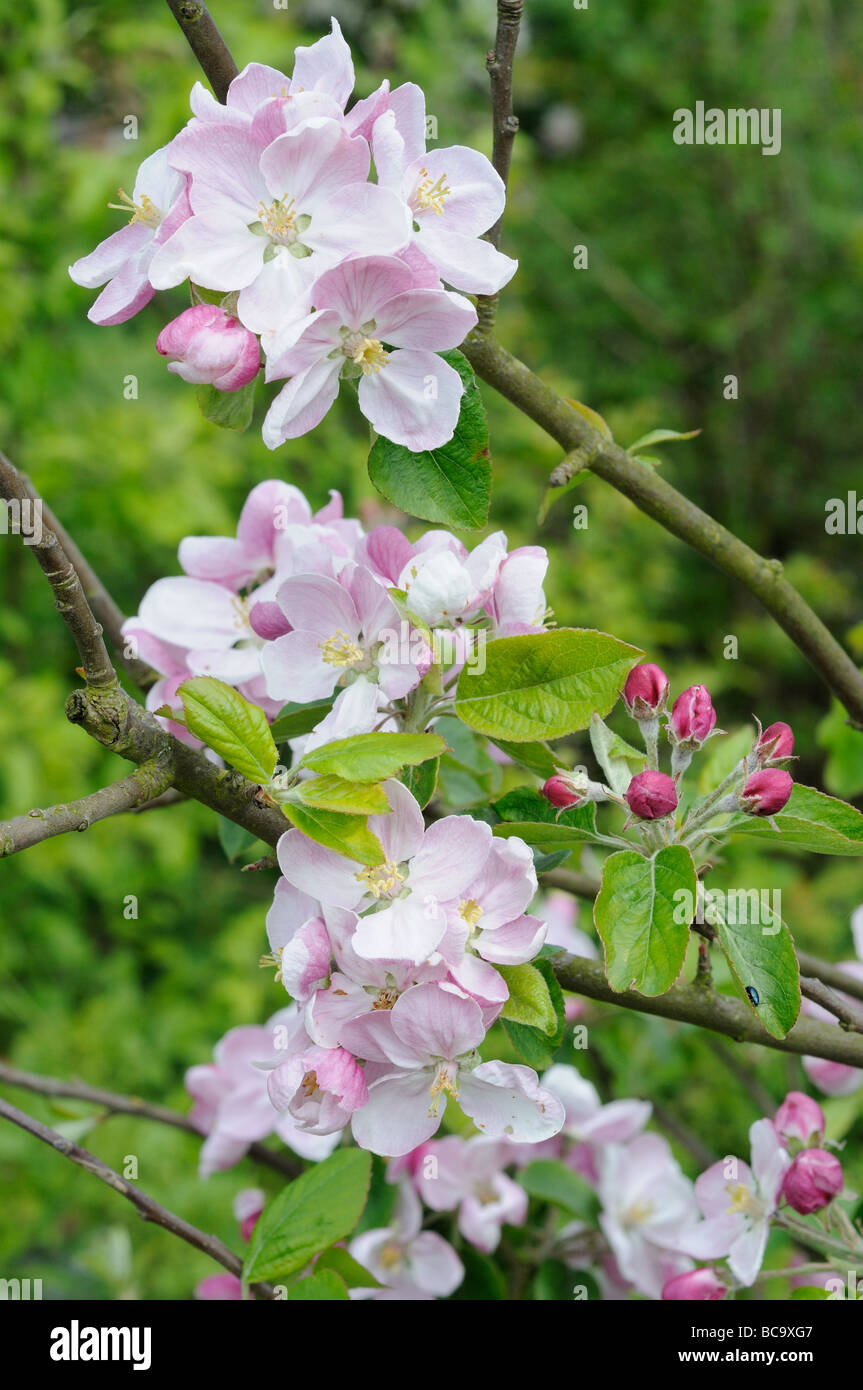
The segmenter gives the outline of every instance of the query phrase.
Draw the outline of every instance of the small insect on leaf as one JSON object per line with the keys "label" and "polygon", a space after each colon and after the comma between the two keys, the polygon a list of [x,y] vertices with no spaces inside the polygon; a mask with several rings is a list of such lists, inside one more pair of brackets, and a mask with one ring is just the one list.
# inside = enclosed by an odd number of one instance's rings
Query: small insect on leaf
{"label": "small insect on leaf", "polygon": [[753,1007],[757,1007],[760,1002],[760,997],[758,991],[752,986],[746,986],[745,991]]}

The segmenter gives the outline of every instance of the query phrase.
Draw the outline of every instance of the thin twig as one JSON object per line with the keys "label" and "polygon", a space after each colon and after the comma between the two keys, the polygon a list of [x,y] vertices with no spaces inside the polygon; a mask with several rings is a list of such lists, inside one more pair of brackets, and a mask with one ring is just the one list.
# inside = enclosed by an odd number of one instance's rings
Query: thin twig
{"label": "thin twig", "polygon": [[218,100],[224,104],[230,84],[238,73],[236,64],[206,6],[193,0],[167,0],[168,5],[212,87]]}
{"label": "thin twig", "polygon": [[[0,1098],[0,1117],[4,1118],[38,1139],[94,1176],[131,1202],[143,1219],[157,1224],[216,1261],[238,1278],[242,1277],[243,1261],[216,1237],[203,1232],[162,1206],[132,1182],[124,1178],[94,1155]],[[260,1283],[251,1286],[257,1295],[267,1300],[278,1297],[272,1284]]]}
{"label": "thin twig", "polygon": [[[487,55],[486,64],[490,77],[492,105],[493,135],[492,162],[506,189],[508,182],[513,143],[519,127],[518,119],[513,113],[512,88],[513,65],[523,7],[523,0],[497,0],[497,28],[494,48]],[[500,218],[485,234],[486,239],[499,249],[503,213]]]}
{"label": "thin twig", "polygon": [[121,813],[144,808],[163,793],[170,784],[171,770],[169,761],[156,759],[144,763],[123,779],[78,800],[43,809],[37,809],[0,823],[0,857],[10,856],[45,840],[64,833],[83,832],[96,822]]}
{"label": "thin twig", "polygon": [[[23,1071],[4,1062],[0,1062],[0,1083],[50,1097],[75,1099],[101,1107],[111,1114],[120,1114],[148,1119],[192,1134],[199,1138],[203,1137],[202,1132],[194,1123],[190,1116],[164,1106],[85,1084]],[[289,1178],[296,1178],[302,1170],[302,1165],[290,1155],[278,1153],[257,1142],[250,1145],[248,1153],[253,1160]]]}

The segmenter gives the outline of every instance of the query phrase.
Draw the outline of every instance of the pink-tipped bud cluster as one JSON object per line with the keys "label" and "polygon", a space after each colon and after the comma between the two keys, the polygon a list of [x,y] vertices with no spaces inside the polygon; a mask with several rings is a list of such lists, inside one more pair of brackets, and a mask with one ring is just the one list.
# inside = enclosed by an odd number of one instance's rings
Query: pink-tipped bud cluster
{"label": "pink-tipped bud cluster", "polygon": [[665,708],[669,687],[669,679],[658,665],[650,663],[644,663],[633,668],[627,678],[624,688],[623,697],[629,714],[636,719],[653,719]]}
{"label": "pink-tipped bud cluster", "polygon": [[781,1193],[790,1206],[801,1215],[809,1215],[826,1207],[843,1188],[843,1177],[841,1165],[834,1155],[822,1149],[812,1148],[803,1151],[794,1159],[786,1174]]}
{"label": "pink-tipped bud cluster", "polygon": [[826,1123],[823,1111],[817,1102],[802,1092],[790,1091],[777,1111],[773,1122],[775,1130],[781,1139],[798,1143],[805,1147],[818,1143],[823,1139]]}
{"label": "pink-tipped bud cluster", "polygon": [[793,780],[787,771],[775,768],[765,768],[748,777],[738,795],[739,809],[747,814],[765,817],[769,817],[781,811],[790,798],[793,787]]}
{"label": "pink-tipped bud cluster", "polygon": [[716,1301],[725,1297],[728,1291],[727,1285],[722,1282],[711,1267],[704,1267],[682,1273],[668,1280],[662,1288],[661,1299],[665,1301]]}
{"label": "pink-tipped bud cluster", "polygon": [[260,350],[256,336],[219,306],[201,303],[186,310],[164,328],[157,338],[156,347],[161,354],[173,359],[167,369],[189,383],[211,385],[223,392],[237,391],[254,379],[260,367]]}
{"label": "pink-tipped bud cluster", "polygon": [[664,773],[652,770],[646,770],[633,778],[625,794],[625,800],[634,814],[644,819],[659,819],[672,813],[678,805],[677,789],[672,778]]}
{"label": "pink-tipped bud cluster", "polygon": [[755,745],[754,751],[761,766],[768,767],[792,757],[794,749],[794,736],[791,727],[785,722],[779,721],[774,723],[762,732]]}
{"label": "pink-tipped bud cluster", "polygon": [[669,725],[669,737],[672,743],[683,745],[690,751],[699,749],[710,736],[716,725],[717,716],[708,691],[703,685],[695,685],[683,691],[674,702]]}

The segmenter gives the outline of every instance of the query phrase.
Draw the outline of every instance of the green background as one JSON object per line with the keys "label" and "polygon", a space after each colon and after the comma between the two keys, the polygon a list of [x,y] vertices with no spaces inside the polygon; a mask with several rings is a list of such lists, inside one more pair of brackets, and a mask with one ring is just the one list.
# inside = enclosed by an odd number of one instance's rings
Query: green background
{"label": "green background", "polygon": [[[858,484],[861,437],[858,342],[863,253],[858,92],[863,14],[853,3],[619,0],[577,12],[567,0],[531,0],[516,68],[516,104],[521,120],[502,247],[522,262],[500,305],[499,336],[559,390],[601,411],[623,445],[654,427],[703,430],[699,439],[656,450],[665,476],[764,553],[783,559],[789,576],[858,658],[863,654],[859,536],[827,536],[824,504]],[[25,10],[0,3],[0,443],[45,494],[127,613],[157,576],[177,572],[176,547],[183,534],[230,534],[249,487],[270,476],[290,479],[318,506],[334,486],[367,525],[398,519],[365,478],[368,427],[346,394],[319,430],[271,455],[260,442],[261,390],[254,427],[241,437],[214,429],[197,413],[193,390],[168,373],[152,344],[162,324],[186,306],[182,289],[159,297],[132,322],[108,330],[86,321],[91,294],[70,282],[66,267],[120,224],[104,205],[132,183],[138,163],[182,126],[197,67],[163,3],[33,1]],[[268,971],[257,970],[273,877],[227,864],[210,812],[188,804],[98,825],[85,836],[57,838],[1,866],[0,1054],[21,1066],[185,1106],[182,1076],[230,1025],[264,1020],[284,999]],[[547,594],[559,623],[600,627],[644,649],[670,672],[675,689],[697,680],[711,688],[723,728],[733,731],[753,713],[794,724],[801,779],[853,797],[863,790],[863,745],[795,649],[748,596],[593,477],[560,501],[538,532],[535,517],[559,451],[539,430],[485,388],[495,468],[491,522],[517,544],[539,539],[553,554]],[[147,1228],[114,1196],[18,1131],[0,1128],[0,1276],[43,1277],[46,1296],[184,1298],[213,1265],[164,1233]],[[484,56],[494,34],[491,2],[273,4],[226,0],[212,7],[240,67],[253,58],[290,69],[293,46],[319,38],[335,11],[353,48],[361,95],[386,76],[422,83],[441,144],[465,143],[491,152]],[[63,700],[76,683],[74,651],[27,549],[5,536],[0,544],[0,815],[77,796],[123,774],[123,765],[64,722]],[[656,1020],[596,1011],[590,1050],[575,1057],[608,1097],[645,1095],[716,1154],[745,1151],[748,1125],[803,1077],[798,1061],[723,1044]],[[229,1202],[238,1188],[262,1181],[249,1165],[201,1184],[195,1175],[197,1141],[163,1128],[117,1117],[90,1131],[84,1142],[116,1166],[136,1154],[142,1186],[193,1222],[238,1245]],[[849,914],[863,895],[855,862],[774,857],[745,846],[729,853],[715,883],[781,888],[784,914],[801,945],[838,959],[850,955]],[[754,148],[683,148],[672,143],[672,111],[695,104],[782,108],[782,154],[769,159]],[[860,1140],[862,1095],[830,1106],[834,1132]],[[9,1090],[8,1097],[55,1124],[82,1112]],[[693,1177],[699,1166],[678,1134],[674,1148]],[[573,504],[588,506],[588,529],[572,530]],[[739,400],[723,400],[723,377],[739,376]],[[573,247],[588,246],[589,270],[573,269]],[[138,377],[138,400],[123,399],[124,377]],[[138,118],[138,141],[123,139],[125,116]],[[477,794],[453,778],[453,805]],[[723,659],[725,636],[738,638],[738,660]],[[860,1159],[850,1158],[849,1178],[863,1183]],[[128,895],[137,897],[138,918],[123,916]]]}

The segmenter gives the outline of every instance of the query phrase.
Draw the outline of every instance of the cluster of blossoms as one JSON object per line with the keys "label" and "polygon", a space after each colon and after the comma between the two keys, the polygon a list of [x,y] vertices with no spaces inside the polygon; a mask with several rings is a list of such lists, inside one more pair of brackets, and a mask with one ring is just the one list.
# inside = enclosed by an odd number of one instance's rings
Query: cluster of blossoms
{"label": "cluster of blossoms", "polygon": [[180,377],[230,393],[253,381],[265,356],[266,380],[286,382],[270,406],[262,432],[270,449],[313,428],[329,410],[344,379],[357,378],[359,406],[377,432],[415,451],[437,447],[452,438],[464,389],[458,372],[437,354],[458,346],[477,321],[467,294],[494,294],[513,276],[517,265],[481,238],[504,210],[504,183],[483,155],[464,146],[427,150],[424,93],[410,82],[391,91],[389,81],[348,108],[355,82],[350,50],[335,19],[330,34],[308,48],[297,48],[292,76],[254,62],[235,78],[222,105],[198,83],[191,92],[192,118],[176,138],[141,164],[131,197],[121,190],[118,208],[131,214],[129,223],[69,268],[73,280],[86,287],[105,286],[88,315],[97,324],[123,323],[149,302],[155,292],[190,282],[193,305],[161,331],[156,346]]}
{"label": "cluster of blossoms", "polygon": [[[633,823],[660,822],[668,826],[680,803],[680,781],[695,754],[718,732],[716,713],[709,692],[702,684],[686,688],[668,709],[669,679],[653,662],[635,666],[624,683],[623,700],[629,714],[638,722],[647,752],[647,768],[632,777],[622,794],[589,779],[583,768],[572,772],[560,770],[543,785],[543,794],[558,811],[592,802],[614,801],[628,809]],[[709,837],[704,827],[718,815],[738,812],[769,819],[783,809],[792,794],[793,782],[790,773],[780,765],[793,757],[794,739],[790,725],[778,721],[762,731],[760,723],[751,751],[723,782],[690,812],[680,829],[681,838],[696,833],[698,837]],[[659,736],[663,723],[671,749],[671,775],[659,770]]]}
{"label": "cluster of blossoms", "polygon": [[[337,698],[302,748],[380,728],[399,728],[403,700],[416,690],[434,660],[446,666],[451,680],[466,663],[477,663],[487,638],[542,630],[546,609],[543,587],[548,555],[534,545],[507,552],[506,535],[495,532],[470,551],[448,531],[429,531],[413,544],[396,528],[382,524],[365,533],[357,520],[345,518],[338,492],[316,513],[296,486],[273,479],[255,486],[243,506],[235,537],[186,537],[178,547],[184,575],[156,580],[123,630],[131,649],[163,677],[147,692],[148,709],[179,708],[177,689],[190,676],[211,675],[235,687],[273,718],[288,700],[302,703]],[[171,723],[172,732],[188,741],[192,737],[179,723]]]}

